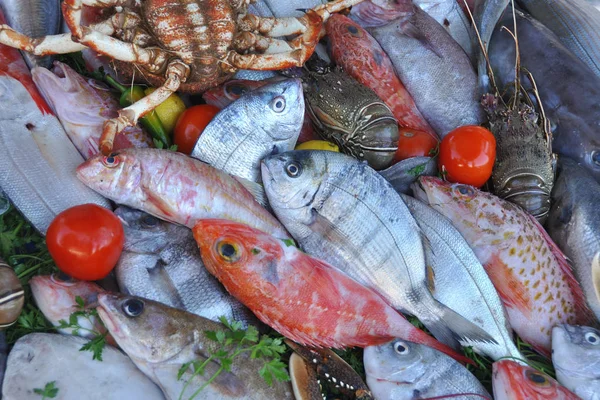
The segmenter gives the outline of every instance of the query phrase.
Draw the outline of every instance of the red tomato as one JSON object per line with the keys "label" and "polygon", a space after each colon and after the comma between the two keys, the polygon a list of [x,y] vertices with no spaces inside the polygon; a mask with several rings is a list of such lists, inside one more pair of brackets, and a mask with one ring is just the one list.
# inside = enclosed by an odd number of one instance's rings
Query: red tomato
{"label": "red tomato", "polygon": [[394,163],[408,158],[420,156],[430,156],[432,151],[438,145],[438,141],[425,131],[417,130],[409,128],[399,128],[399,136],[398,149],[394,158]]}
{"label": "red tomato", "polygon": [[115,266],[121,254],[124,243],[124,232],[121,221],[109,210],[94,204],[85,204],[72,207],[58,214],[49,226],[46,236],[47,245],[49,252],[59,269],[65,273],[77,279],[84,280],[97,280],[106,277]]}
{"label": "red tomato", "polygon": [[205,105],[195,105],[185,110],[178,119],[174,129],[174,142],[177,146],[178,151],[190,155],[201,133],[214,117],[220,110],[219,108],[212,105],[203,104]]}
{"label": "red tomato", "polygon": [[442,172],[446,171],[446,177],[448,181],[461,183],[471,185],[476,187],[480,187],[491,177],[496,155],[496,141],[494,135],[488,130],[479,126],[463,126],[454,130],[444,137],[440,145],[439,162],[439,166]]}

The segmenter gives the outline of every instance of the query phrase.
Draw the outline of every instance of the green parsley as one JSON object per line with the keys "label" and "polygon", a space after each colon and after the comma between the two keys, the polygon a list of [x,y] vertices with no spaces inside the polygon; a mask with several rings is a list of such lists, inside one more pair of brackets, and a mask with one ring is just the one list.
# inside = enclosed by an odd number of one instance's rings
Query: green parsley
{"label": "green parsley", "polygon": [[91,351],[93,354],[93,360],[103,361],[102,358],[102,354],[106,341],[107,332],[102,333],[95,330],[82,327],[79,323],[79,317],[86,319],[93,327],[95,320],[98,321],[100,320],[96,309],[86,309],[84,300],[80,296],[76,296],[76,301],[78,310],[70,315],[69,320],[70,321],[60,320],[57,329],[72,329],[72,335],[78,335],[81,330],[95,334],[92,339],[81,347],[79,351]]}
{"label": "green parsley", "polygon": [[59,390],[59,389],[55,387],[55,381],[52,381],[47,383],[43,389],[37,388],[33,389],[34,393],[39,395],[42,396],[42,400],[50,398],[55,398]]}

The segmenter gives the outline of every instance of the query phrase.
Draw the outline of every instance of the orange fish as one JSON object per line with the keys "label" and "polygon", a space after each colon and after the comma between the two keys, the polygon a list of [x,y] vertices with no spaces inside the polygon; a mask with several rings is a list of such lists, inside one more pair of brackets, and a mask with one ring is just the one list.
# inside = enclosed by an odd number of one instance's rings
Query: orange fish
{"label": "orange fish", "polygon": [[329,38],[330,52],[336,64],[340,66],[351,76],[374,91],[391,109],[400,126],[425,131],[438,141],[438,136],[422,115],[410,94],[395,73],[391,61],[376,40],[358,24],[342,14],[335,14],[330,17],[326,24],[326,30]]}
{"label": "orange fish", "polygon": [[363,347],[386,343],[397,337],[429,346],[445,353],[461,361],[470,361],[412,325],[373,291],[361,285],[330,265],[299,250],[288,241],[281,240],[245,225],[226,220],[212,219],[202,219],[193,228],[194,236],[199,246],[202,258],[208,271],[218,278],[228,291],[251,310],[262,321],[289,338],[301,344],[316,347]]}
{"label": "orange fish", "polygon": [[541,372],[529,367],[510,360],[497,361],[493,365],[493,387],[494,399],[499,400],[579,400],[580,398],[561,385],[555,380]]}

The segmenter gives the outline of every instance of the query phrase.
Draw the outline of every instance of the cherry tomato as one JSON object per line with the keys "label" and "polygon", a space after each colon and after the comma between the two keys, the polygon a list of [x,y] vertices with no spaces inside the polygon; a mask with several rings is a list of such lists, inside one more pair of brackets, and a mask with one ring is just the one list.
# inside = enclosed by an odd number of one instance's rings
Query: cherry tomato
{"label": "cherry tomato", "polygon": [[394,163],[409,158],[421,156],[430,156],[432,150],[434,150],[438,144],[438,141],[428,133],[424,131],[407,128],[400,128],[399,133],[398,149],[394,158]]}
{"label": "cherry tomato", "polygon": [[439,162],[439,166],[442,172],[446,171],[446,177],[448,181],[461,183],[471,185],[476,187],[480,187],[491,177],[496,155],[496,141],[494,135],[488,130],[479,126],[463,126],[454,130],[444,137],[440,145]]}
{"label": "cherry tomato", "polygon": [[46,239],[49,252],[59,269],[65,273],[77,279],[84,280],[97,280],[106,277],[118,262],[124,243],[124,232],[121,221],[109,210],[94,204],[85,204],[72,207],[58,214],[47,230]]}
{"label": "cherry tomato", "polygon": [[191,154],[196,143],[201,133],[214,117],[220,110],[219,108],[212,105],[203,104],[205,105],[195,105],[185,110],[179,117],[174,129],[174,142],[177,146],[178,151],[185,154]]}

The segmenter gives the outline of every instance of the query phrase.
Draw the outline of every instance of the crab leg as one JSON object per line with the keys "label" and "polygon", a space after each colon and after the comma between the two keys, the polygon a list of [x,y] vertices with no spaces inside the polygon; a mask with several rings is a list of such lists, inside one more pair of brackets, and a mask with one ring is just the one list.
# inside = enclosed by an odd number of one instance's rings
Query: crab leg
{"label": "crab leg", "polygon": [[185,82],[191,69],[186,64],[179,60],[174,60],[169,62],[166,73],[167,78],[164,84],[152,93],[129,106],[119,111],[119,117],[105,121],[102,135],[100,139],[100,150],[105,155],[109,155],[112,151],[115,136],[128,126],[134,126],[141,117],[150,112],[166,100],[171,95],[178,90],[181,84]]}
{"label": "crab leg", "polygon": [[64,0],[62,6],[63,14],[65,21],[73,35],[78,38],[81,38],[83,34],[81,23],[82,9],[83,6],[98,7],[108,8],[114,6],[124,5],[130,2],[129,0]]}

